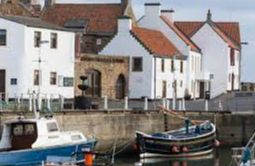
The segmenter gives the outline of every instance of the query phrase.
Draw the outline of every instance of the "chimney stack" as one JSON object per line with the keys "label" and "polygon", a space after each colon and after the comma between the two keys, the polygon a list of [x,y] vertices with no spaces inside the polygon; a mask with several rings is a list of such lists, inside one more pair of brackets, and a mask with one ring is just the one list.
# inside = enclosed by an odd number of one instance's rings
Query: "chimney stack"
{"label": "chimney stack", "polygon": [[174,15],[173,17],[174,13],[174,10],[172,9],[168,10],[161,10],[161,15],[168,19],[169,21],[174,22]]}
{"label": "chimney stack", "polygon": [[121,16],[123,17],[119,17],[118,20],[118,33],[128,33],[126,32],[130,33],[129,32],[132,28],[132,21],[130,17],[128,16]]}
{"label": "chimney stack", "polygon": [[145,3],[145,16],[148,17],[159,17],[161,13],[161,4],[159,3]]}

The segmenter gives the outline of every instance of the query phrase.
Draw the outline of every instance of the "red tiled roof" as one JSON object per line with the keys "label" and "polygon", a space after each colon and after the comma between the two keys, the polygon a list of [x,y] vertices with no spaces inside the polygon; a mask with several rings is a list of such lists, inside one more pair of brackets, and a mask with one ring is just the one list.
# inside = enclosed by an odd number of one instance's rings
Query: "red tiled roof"
{"label": "red tiled roof", "polygon": [[49,22],[62,26],[66,23],[65,22],[71,19],[83,19],[88,21],[88,27],[87,32],[98,33],[112,33],[116,31],[117,29],[117,21],[118,17],[122,16],[122,12],[123,13],[121,4],[55,4],[44,11],[42,15],[42,19]]}
{"label": "red tiled roof", "polygon": [[174,22],[175,25],[184,33],[188,36],[191,37],[204,25],[204,22]]}
{"label": "red tiled roof", "polygon": [[145,46],[145,48],[149,50],[149,51],[157,56],[166,57],[171,57],[177,55],[181,55],[181,54],[177,48],[160,32],[159,31],[142,28],[134,27],[133,26],[132,31],[133,35]]}
{"label": "red tiled roof", "polygon": [[242,43],[241,42],[240,34],[239,23],[235,22],[216,22],[216,25],[227,35],[238,44]]}
{"label": "red tiled roof", "polygon": [[[226,42],[232,47],[238,49],[240,49],[240,33],[239,24],[234,22],[211,22],[210,24],[214,31]],[[184,33],[190,37],[191,37],[203,26],[205,22],[175,22],[174,24]]]}
{"label": "red tiled roof", "polygon": [[174,32],[184,41],[186,45],[190,46],[192,51],[200,52],[200,48],[194,43],[191,40],[191,39],[178,29],[173,23],[163,16],[161,16],[161,18]]}

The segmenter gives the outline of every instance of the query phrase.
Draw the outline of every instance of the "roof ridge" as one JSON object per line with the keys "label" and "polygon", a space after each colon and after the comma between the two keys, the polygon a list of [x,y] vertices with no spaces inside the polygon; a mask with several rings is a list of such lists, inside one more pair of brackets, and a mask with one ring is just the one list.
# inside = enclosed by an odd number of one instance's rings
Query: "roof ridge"
{"label": "roof ridge", "polygon": [[188,46],[189,44],[190,43],[186,43],[186,41],[180,36],[181,35],[177,33],[171,26],[171,25],[179,31],[183,37],[184,37],[190,42],[191,46],[190,46],[191,48],[193,44],[194,46],[197,50],[199,52],[201,52],[201,49],[192,41],[190,37],[189,37],[176,26],[173,24],[169,24],[171,23],[167,20],[168,19],[163,16],[160,16],[161,20],[162,18],[164,22],[172,29],[173,29],[173,32],[174,30],[175,32]]}
{"label": "roof ridge", "polygon": [[[232,41],[230,42],[233,42],[237,47],[238,49],[240,46],[230,35],[226,34],[224,30],[220,29],[222,28],[218,26],[216,22],[211,21],[212,24],[213,22],[213,25],[217,28],[230,40]],[[210,25],[210,24],[209,23],[209,25]],[[216,33],[217,33],[217,32],[216,31]]]}

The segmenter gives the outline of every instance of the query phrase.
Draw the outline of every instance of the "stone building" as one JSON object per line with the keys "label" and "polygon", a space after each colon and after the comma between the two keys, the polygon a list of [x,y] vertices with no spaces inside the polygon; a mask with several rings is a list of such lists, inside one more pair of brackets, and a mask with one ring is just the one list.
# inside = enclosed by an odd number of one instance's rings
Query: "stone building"
{"label": "stone building", "polygon": [[81,84],[80,76],[88,76],[88,84],[90,88],[86,91],[86,95],[93,97],[98,98],[106,96],[110,99],[121,99],[128,95],[128,90],[129,68],[129,60],[127,57],[115,56],[103,56],[92,54],[82,54],[79,60],[76,61],[75,68],[75,92],[76,96],[81,95],[81,91],[78,89],[78,85]]}
{"label": "stone building", "polygon": [[32,16],[32,14],[24,4],[18,0],[0,0],[0,15],[11,15],[28,16]]}

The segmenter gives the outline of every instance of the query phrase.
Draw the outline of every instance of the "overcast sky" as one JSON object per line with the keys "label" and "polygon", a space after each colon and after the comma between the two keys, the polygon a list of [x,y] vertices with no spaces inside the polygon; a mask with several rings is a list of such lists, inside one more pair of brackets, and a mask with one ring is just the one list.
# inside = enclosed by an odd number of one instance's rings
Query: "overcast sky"
{"label": "overcast sky", "polygon": [[242,57],[242,71],[241,73],[242,77],[242,81],[250,81],[255,82],[255,0],[161,0],[133,0],[133,6],[137,17],[141,17],[144,12],[144,3],[146,2],[154,1],[152,2],[158,1],[162,3],[162,9],[175,9],[175,20],[185,20],[189,21],[206,20],[206,14],[208,9],[211,9],[212,15],[212,19],[215,21],[234,21],[240,23],[241,34],[241,38],[242,42],[248,42],[248,45],[243,45]]}

